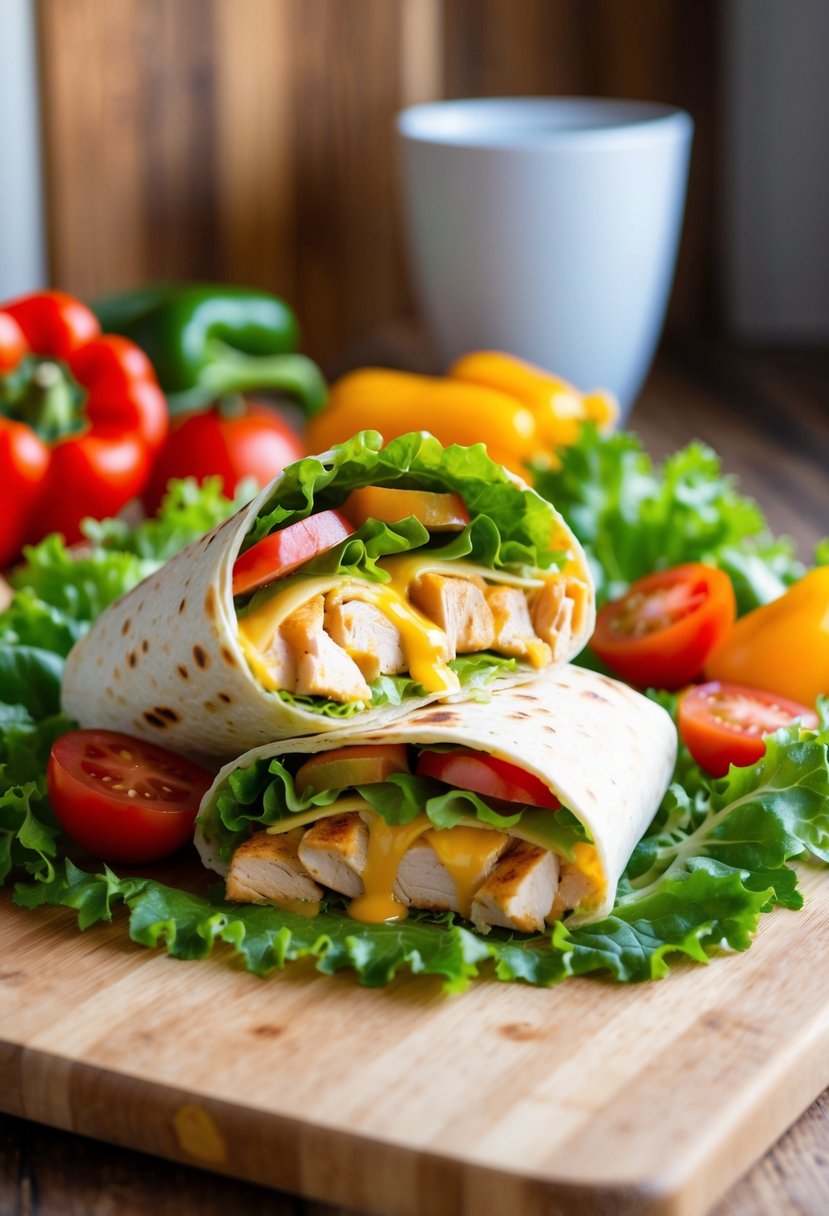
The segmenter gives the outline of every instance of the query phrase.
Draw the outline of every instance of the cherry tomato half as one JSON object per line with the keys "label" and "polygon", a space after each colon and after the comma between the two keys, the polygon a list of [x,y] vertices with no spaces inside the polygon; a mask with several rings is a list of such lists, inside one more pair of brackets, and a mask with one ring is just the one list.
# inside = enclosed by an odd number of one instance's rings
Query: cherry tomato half
{"label": "cherry tomato half", "polygon": [[296,569],[311,558],[337,545],[354,532],[354,528],[338,510],[327,510],[301,520],[266,537],[254,545],[236,560],[233,571],[233,596],[244,594],[279,578]]}
{"label": "cherry tomato half", "polygon": [[805,728],[816,729],[819,723],[817,715],[809,708],[775,694],[736,684],[713,681],[690,688],[681,696],[678,709],[678,725],[681,738],[701,768],[714,777],[725,776],[731,764],[742,767],[756,763],[765,753],[764,736],[799,719]]}
{"label": "cherry tomato half", "polygon": [[723,571],[699,563],[690,563],[652,574],[634,582],[622,598],[605,605],[599,612],[591,646],[598,657],[616,674],[637,687],[680,688],[700,674],[707,655],[729,630],[736,617],[736,603],[731,581]]}
{"label": "cherry tomato half", "polygon": [[71,838],[96,857],[111,862],[141,863],[166,857],[192,837],[194,820],[202,797],[213,779],[208,771],[164,749],[120,733],[102,730],[77,730],[61,736],[53,746],[47,770],[47,785],[50,801],[61,826]]}
{"label": "cherry tomato half", "polygon": [[418,759],[416,769],[417,775],[430,777],[453,786],[500,800],[553,809],[560,809],[560,802],[541,780],[518,767],[500,759],[467,749],[460,748],[446,752],[422,751]]}

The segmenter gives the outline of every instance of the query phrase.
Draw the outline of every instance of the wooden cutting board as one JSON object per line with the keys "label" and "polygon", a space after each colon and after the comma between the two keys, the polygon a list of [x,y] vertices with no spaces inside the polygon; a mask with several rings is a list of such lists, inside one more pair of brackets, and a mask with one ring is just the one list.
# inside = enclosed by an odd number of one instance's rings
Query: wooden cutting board
{"label": "wooden cutting board", "polygon": [[747,954],[716,959],[706,968],[683,965],[666,981],[636,987],[577,980],[544,992],[494,981],[476,982],[464,996],[444,997],[437,982],[405,977],[386,990],[364,990],[347,974],[323,978],[303,962],[264,982],[237,969],[226,952],[207,962],[181,963],[129,943],[124,920],[78,934],[72,913],[60,910],[23,911],[0,899],[0,1110],[77,1132],[381,1216],[548,1216],[608,1213],[702,1214],[829,1083],[829,874],[804,872],[805,911],[778,910],[764,919],[757,941]]}

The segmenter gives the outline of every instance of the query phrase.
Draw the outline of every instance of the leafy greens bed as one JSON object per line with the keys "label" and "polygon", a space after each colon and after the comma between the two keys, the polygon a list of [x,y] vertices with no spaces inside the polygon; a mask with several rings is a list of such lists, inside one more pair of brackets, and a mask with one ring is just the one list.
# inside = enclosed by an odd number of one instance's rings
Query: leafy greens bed
{"label": "leafy greens bed", "polygon": [[[124,903],[132,939],[182,958],[205,958],[220,941],[239,954],[249,970],[263,975],[293,959],[311,955],[325,974],[351,967],[366,985],[385,985],[401,968],[441,976],[448,990],[457,990],[482,971],[541,985],[595,972],[623,982],[662,977],[672,952],[703,963],[716,949],[746,949],[762,915],[777,905],[793,909],[802,905],[793,859],[829,861],[829,706],[818,731],[782,730],[770,739],[763,760],[719,780],[707,779],[682,747],[673,783],[653,823],[630,859],[613,912],[601,922],[581,927],[556,926],[549,937],[526,939],[496,931],[483,939],[446,916],[418,914],[397,925],[356,925],[330,904],[313,920],[269,907],[224,904],[144,877],[118,878],[110,869],[88,874],[70,861],[46,797],[45,769],[51,743],[71,725],[59,712],[60,681],[64,655],[105,606],[234,509],[213,484],[200,490],[185,482],[174,487],[157,518],[130,530],[118,520],[88,525],[89,550],[78,558],[53,536],[28,552],[26,564],[13,574],[16,597],[0,617],[0,885],[16,880],[14,899],[21,906],[63,905],[76,909],[81,929],[108,918]],[[772,598],[803,572],[789,543],[770,536],[757,505],[740,496],[710,449],[692,443],[656,470],[633,435],[603,438],[587,427],[579,443],[564,453],[561,470],[537,475],[537,487],[554,501],[587,548],[597,576],[600,601],[620,594],[631,580],[652,569],[700,558],[724,567],[735,582],[741,611]]]}

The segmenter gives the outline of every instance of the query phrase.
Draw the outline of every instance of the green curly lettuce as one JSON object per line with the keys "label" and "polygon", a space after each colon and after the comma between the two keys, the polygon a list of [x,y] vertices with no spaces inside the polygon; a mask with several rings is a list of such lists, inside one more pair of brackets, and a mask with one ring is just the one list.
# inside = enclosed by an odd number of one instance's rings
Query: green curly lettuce
{"label": "green curly lettuce", "polygon": [[777,597],[805,572],[790,539],[772,537],[758,504],[737,492],[735,477],[722,473],[720,458],[702,442],[693,442],[669,457],[661,467],[655,466],[636,435],[624,431],[605,437],[591,423],[582,428],[578,442],[560,452],[561,466],[558,470],[534,469],[534,484],[539,493],[554,503],[586,549],[596,584],[598,605],[624,594],[631,582],[653,571],[696,560],[720,566],[732,578],[740,614]]}

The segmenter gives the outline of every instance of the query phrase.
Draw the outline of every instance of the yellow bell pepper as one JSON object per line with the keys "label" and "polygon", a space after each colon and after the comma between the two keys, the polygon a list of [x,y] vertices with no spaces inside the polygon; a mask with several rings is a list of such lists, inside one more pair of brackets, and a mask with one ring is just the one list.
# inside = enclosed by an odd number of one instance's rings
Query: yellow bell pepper
{"label": "yellow bell pepper", "polygon": [[618,417],[619,407],[615,397],[605,390],[594,390],[588,394],[582,394],[565,380],[518,358],[496,351],[480,351],[466,354],[455,362],[449,372],[450,377],[497,388],[524,402],[533,411],[541,448],[570,445],[577,440],[581,424],[587,420],[595,421],[601,430],[610,429]]}
{"label": "yellow bell pepper", "polygon": [[810,571],[779,598],[748,613],[737,621],[722,643],[711,654],[705,666],[706,678],[734,682],[766,690],[811,707],[820,694],[829,695],[829,566],[821,566]]}
{"label": "yellow bell pepper", "polygon": [[326,408],[309,423],[308,442],[312,450],[322,450],[364,428],[377,429],[388,440],[412,430],[428,430],[444,444],[484,442],[493,459],[520,474],[531,461],[555,463],[554,448],[576,441],[582,422],[590,418],[603,428],[611,426],[619,411],[612,395],[599,391],[584,396],[560,379],[511,356],[498,352],[475,352],[461,358],[444,378],[376,368],[362,368],[348,374],[332,385]]}

